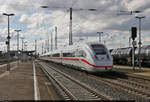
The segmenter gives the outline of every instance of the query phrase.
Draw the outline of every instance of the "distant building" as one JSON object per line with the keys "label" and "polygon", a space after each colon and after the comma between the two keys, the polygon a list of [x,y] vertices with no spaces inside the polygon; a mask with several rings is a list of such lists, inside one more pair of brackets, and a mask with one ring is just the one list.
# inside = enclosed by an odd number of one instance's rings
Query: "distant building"
{"label": "distant building", "polygon": [[[11,50],[10,52],[10,56],[11,60],[15,60],[19,59],[23,61],[30,60],[33,58],[35,58],[35,51],[23,51],[23,53],[20,49],[19,53],[17,50]],[[0,51],[0,58],[3,59],[8,59],[8,55],[7,52],[4,52]],[[18,59],[18,57],[19,57],[19,58]]]}
{"label": "distant building", "polygon": [[18,55],[17,57],[18,53],[18,51],[14,50],[10,51],[11,60],[12,59],[18,59]]}
{"label": "distant building", "polygon": [[30,60],[35,57],[34,52],[36,51],[19,51],[20,53],[20,58],[23,62],[24,61]]}

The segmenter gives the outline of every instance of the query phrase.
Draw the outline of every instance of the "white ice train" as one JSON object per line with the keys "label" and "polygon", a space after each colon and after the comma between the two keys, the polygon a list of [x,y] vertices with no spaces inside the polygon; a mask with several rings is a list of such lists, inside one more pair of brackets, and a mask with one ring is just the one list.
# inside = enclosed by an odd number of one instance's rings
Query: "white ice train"
{"label": "white ice train", "polygon": [[40,56],[40,59],[45,60],[51,61],[53,62],[60,63],[64,65],[71,65],[73,67],[78,68],[82,70],[85,70],[89,72],[93,72],[104,71],[111,70],[113,66],[113,59],[110,53],[106,47],[105,45],[97,43],[82,43],[78,44],[77,44],[64,47],[63,49],[55,50],[52,52],[47,53]]}

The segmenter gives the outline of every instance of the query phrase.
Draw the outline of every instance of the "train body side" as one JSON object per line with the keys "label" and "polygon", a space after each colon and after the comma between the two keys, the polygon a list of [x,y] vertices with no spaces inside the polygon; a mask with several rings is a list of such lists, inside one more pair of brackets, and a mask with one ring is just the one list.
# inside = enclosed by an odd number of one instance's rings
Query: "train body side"
{"label": "train body side", "polygon": [[132,57],[132,48],[130,47],[126,47],[128,48],[123,48],[113,49],[111,52],[112,57],[113,55],[114,64],[122,64],[131,65]]}
{"label": "train body side", "polygon": [[[91,72],[103,71],[110,70],[112,69],[113,63],[112,58],[109,52],[105,46],[100,44],[92,44],[96,46],[91,46],[91,44],[82,44],[80,45],[76,45],[70,46],[65,49],[54,51],[56,52],[49,53],[43,57],[41,58],[44,60],[52,61],[55,62],[60,63],[65,65],[69,65],[73,67],[75,67],[79,69],[84,70]],[[101,50],[103,49],[99,49],[97,48],[96,50],[96,47],[100,47],[104,48],[105,53],[101,55],[100,54],[96,55],[95,51]],[[96,52],[99,53],[104,53],[102,52]],[[93,47],[95,47],[94,49],[93,51]]]}
{"label": "train body side", "polygon": [[[142,46],[141,49],[141,64],[144,66],[150,66],[150,45],[144,45],[146,46]],[[139,49],[138,47],[135,51],[136,64],[138,64],[138,59],[139,61],[138,57],[140,57],[138,55]]]}

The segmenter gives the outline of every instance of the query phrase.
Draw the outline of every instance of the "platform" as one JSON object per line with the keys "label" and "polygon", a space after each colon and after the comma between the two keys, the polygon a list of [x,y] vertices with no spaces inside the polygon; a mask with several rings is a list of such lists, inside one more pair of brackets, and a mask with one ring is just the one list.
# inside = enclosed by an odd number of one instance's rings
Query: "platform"
{"label": "platform", "polygon": [[1,65],[0,68],[0,100],[36,100],[35,95],[35,84],[36,86],[36,88],[38,100],[57,100],[58,98],[53,89],[53,87],[49,81],[43,73],[39,65],[35,63],[36,76],[35,74],[35,76],[37,80],[37,82],[36,84],[34,83],[35,79],[34,81],[33,61],[30,61],[21,63],[17,66],[17,64],[15,63],[11,64],[11,70],[9,73],[7,70],[7,66],[5,65]]}
{"label": "platform", "polygon": [[142,76],[148,78],[150,78],[150,68],[146,67],[141,67],[141,70],[139,70],[139,67],[135,67],[135,69],[134,71],[132,66],[126,66],[118,65],[114,65],[113,67],[113,71],[118,71],[126,73],[129,75],[133,75]]}
{"label": "platform", "polygon": [[[28,62],[21,62],[18,66],[16,61],[11,64],[11,69],[9,73],[7,70],[7,64],[1,65],[0,66],[0,100],[59,100],[59,96],[58,96],[54,87],[51,83],[47,78],[40,68],[40,65],[35,62],[31,61],[26,61]],[[126,66],[118,66],[114,65],[113,71],[117,71],[124,72],[130,75],[134,75],[148,77],[150,78],[150,68],[142,68],[142,70],[140,73],[138,67],[134,68],[137,70],[133,71],[132,67]],[[35,76],[37,81],[35,84]],[[35,72],[34,70],[35,67]],[[36,95],[34,94],[36,93]],[[35,87],[36,85],[36,88]],[[35,91],[36,89],[36,92]]]}

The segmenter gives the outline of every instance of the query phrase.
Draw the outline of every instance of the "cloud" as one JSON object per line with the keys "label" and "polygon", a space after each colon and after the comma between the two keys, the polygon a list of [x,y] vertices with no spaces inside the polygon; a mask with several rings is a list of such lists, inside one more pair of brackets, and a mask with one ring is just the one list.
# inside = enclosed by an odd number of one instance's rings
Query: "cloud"
{"label": "cloud", "polygon": [[[8,0],[1,0],[0,3],[0,11],[11,13],[15,13],[15,16],[11,19],[11,23],[13,27],[10,29],[14,29],[15,27],[13,24],[14,22],[23,25],[24,30],[21,35],[22,35],[27,39],[28,39],[29,44],[32,45],[35,39],[39,39],[41,38],[46,40],[48,35],[51,36],[51,34],[55,34],[54,30],[57,25],[58,31],[58,45],[68,44],[69,30],[69,8],[72,7],[73,9],[72,23],[73,41],[78,43],[80,38],[87,39],[88,36],[88,41],[98,41],[97,34],[97,32],[99,32],[103,31],[104,33],[103,39],[106,40],[106,45],[107,43],[108,47],[112,47],[126,46],[128,45],[129,29],[133,26],[139,27],[138,26],[138,20],[134,18],[136,17],[134,16],[146,16],[146,18],[142,20],[142,31],[147,33],[147,35],[150,31],[149,29],[150,23],[149,18],[150,20],[150,1],[146,0],[43,0],[45,1],[37,0],[12,0],[14,1]],[[121,10],[127,10],[132,11],[136,10],[140,10],[143,12],[140,14],[126,15],[122,15],[118,16],[117,14]],[[7,29],[3,30],[3,26],[2,29],[0,27],[0,41],[5,41],[6,39],[6,35],[4,36],[5,33],[7,33]],[[7,21],[6,17],[2,15],[0,15],[0,25],[7,27],[6,23]],[[44,9],[39,6],[46,5],[50,7],[48,9]],[[13,35],[12,42],[16,40],[16,35]],[[97,11],[90,11],[87,9],[97,9]],[[118,39],[122,39],[121,45],[120,43]],[[42,42],[38,41],[39,45]],[[144,40],[147,42],[147,39]],[[122,38],[125,37],[127,38]]]}

